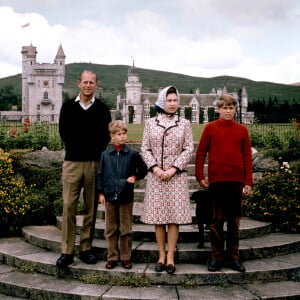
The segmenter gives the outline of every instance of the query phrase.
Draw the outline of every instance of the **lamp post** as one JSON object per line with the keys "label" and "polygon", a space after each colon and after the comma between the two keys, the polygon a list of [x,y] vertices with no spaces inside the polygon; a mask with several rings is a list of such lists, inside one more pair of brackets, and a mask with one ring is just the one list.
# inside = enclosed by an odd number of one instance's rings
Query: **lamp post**
{"label": "lamp post", "polygon": [[238,95],[239,110],[238,112],[239,118],[239,122],[242,123],[242,90],[240,89],[239,88]]}

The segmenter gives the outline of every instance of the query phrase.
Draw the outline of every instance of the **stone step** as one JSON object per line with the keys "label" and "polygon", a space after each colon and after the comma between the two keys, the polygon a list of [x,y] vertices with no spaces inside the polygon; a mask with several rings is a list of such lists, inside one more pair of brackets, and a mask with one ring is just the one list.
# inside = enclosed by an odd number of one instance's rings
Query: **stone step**
{"label": "stone step", "polygon": [[[254,259],[272,257],[279,255],[292,253],[300,251],[300,234],[293,234],[274,233],[264,236],[240,240],[240,255],[241,259]],[[38,247],[48,249],[57,253],[60,253],[61,232],[56,226],[27,226],[22,229],[25,240],[29,243]],[[193,263],[197,262],[206,263],[211,254],[210,243],[206,243],[204,248],[197,248],[197,242],[177,242],[176,260],[181,263]],[[132,260],[135,262],[152,262],[157,260],[157,246],[156,242],[152,242],[147,239],[143,241],[133,241],[132,256]],[[103,239],[94,238],[93,247],[95,252],[101,260],[106,260],[107,242]],[[77,235],[75,249],[78,254],[79,235]]]}
{"label": "stone step", "polygon": [[[17,271],[12,268],[6,268],[3,271],[0,265],[0,291],[12,296],[0,295],[0,300],[33,299],[59,299],[63,300],[78,299],[111,299],[153,300],[157,299],[198,300],[200,294],[202,299],[226,300],[239,299],[251,300],[256,299],[297,299],[300,295],[300,283],[293,281],[283,281],[267,283],[239,284],[233,284],[227,283],[226,286],[220,284],[215,286],[197,285],[189,288],[185,288],[183,283],[176,285],[155,285],[147,287],[136,287],[118,286],[95,284],[86,284],[73,279],[61,278],[57,278],[49,275],[39,274],[27,274]],[[22,298],[16,298],[15,295],[22,296]]]}
{"label": "stone step", "polygon": [[[272,224],[269,222],[264,222],[255,220],[244,216],[241,220],[241,237],[239,238],[244,238],[244,236],[251,237],[258,235],[267,234],[271,232],[272,228]],[[140,217],[142,212],[143,206],[143,202],[134,202],[133,211],[133,224],[141,224]],[[191,202],[192,225],[189,225],[196,231],[198,231],[196,216],[196,204]],[[97,219],[104,220],[105,218],[105,206],[100,204],[99,203],[97,210]],[[245,229],[252,230],[256,230],[256,234],[252,233],[244,234]],[[61,228],[61,217],[57,217],[58,226]],[[82,224],[81,216],[78,216],[78,224]],[[153,225],[149,230],[150,232],[154,232]],[[226,230],[226,225],[225,229]]]}
{"label": "stone step", "polygon": [[[261,236],[271,233],[271,223],[263,222],[254,220],[250,218],[245,217],[241,219],[240,226],[240,238],[243,239]],[[136,218],[137,222],[133,224],[134,240],[139,241],[143,240],[154,241],[156,240],[155,236],[154,225],[143,224],[139,222],[138,215]],[[180,225],[180,233],[179,240],[186,242],[194,241],[194,242],[198,241],[199,232],[197,224],[190,224],[186,225]],[[104,234],[105,223],[104,218],[97,218],[95,226],[95,238],[103,238]],[[81,227],[83,220],[83,216],[79,214],[76,218],[77,228],[76,227],[77,234],[80,234]],[[62,217],[57,217],[57,227],[61,230],[62,222]],[[205,235],[205,240],[208,241],[209,239],[209,230],[205,229],[204,231]],[[226,232],[226,222],[225,224],[225,234]]]}
{"label": "stone step", "polygon": [[[57,253],[26,243],[22,238],[4,238],[0,240],[0,260],[6,264],[5,268],[16,267],[21,271],[27,275],[34,272],[59,277],[78,280],[84,278],[110,279],[115,278],[120,279],[129,278],[133,276],[139,280],[144,279],[153,285],[181,285],[185,284],[206,285],[218,285],[227,283],[236,284],[250,284],[258,282],[299,281],[300,277],[299,271],[300,267],[300,252],[295,253],[280,255],[270,258],[264,258],[245,261],[246,273],[240,273],[225,267],[218,272],[208,272],[206,264],[200,264],[195,261],[191,264],[180,263],[176,264],[176,274],[170,275],[165,272],[157,273],[154,269],[154,262],[147,263],[133,263],[133,268],[129,270],[123,269],[120,264],[115,268],[109,271],[105,267],[106,261],[99,261],[94,265],[83,264],[76,255],[74,262],[67,271],[58,270],[55,264],[58,257]],[[2,279],[9,275],[8,271],[4,277],[2,271]],[[40,274],[35,278],[41,277]],[[0,289],[2,293],[4,289]],[[76,291],[80,293],[80,289]],[[48,285],[45,282],[44,286]]]}
{"label": "stone step", "polygon": [[[147,287],[135,287],[94,284],[86,284],[74,279],[63,278],[59,278],[48,275],[33,273],[35,274],[27,274],[17,271],[12,268],[6,268],[3,271],[0,264],[0,290],[8,296],[0,295],[0,300],[35,299],[58,299],[63,300],[78,299],[109,299],[114,300],[118,299],[147,300],[151,299],[182,300],[191,300],[206,299],[223,300],[242,299],[246,300],[261,299],[298,299],[300,296],[300,283],[295,281],[282,281],[266,283],[236,284],[225,283],[214,286],[200,285],[196,285],[186,289],[183,283],[176,285],[155,285]],[[22,298],[16,298],[15,295],[22,296]]]}

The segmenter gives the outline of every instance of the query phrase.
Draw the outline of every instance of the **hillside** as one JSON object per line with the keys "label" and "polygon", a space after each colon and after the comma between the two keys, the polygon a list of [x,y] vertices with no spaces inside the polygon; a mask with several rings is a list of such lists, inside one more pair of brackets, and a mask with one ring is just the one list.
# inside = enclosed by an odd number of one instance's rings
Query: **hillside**
{"label": "hillside", "polygon": [[[201,93],[209,93],[212,88],[223,88],[225,85],[229,92],[236,90],[236,91],[245,86],[249,96],[249,101],[256,99],[263,99],[268,100],[270,96],[274,99],[275,95],[280,103],[286,101],[290,102],[295,98],[298,103],[300,102],[300,86],[296,85],[291,85],[279,84],[268,82],[259,82],[244,78],[227,76],[221,76],[209,78],[201,77],[194,77],[186,75],[168,72],[137,68],[143,88],[149,88],[151,92],[155,92],[160,88],[172,84],[176,86],[181,93],[189,93],[199,87]],[[80,72],[85,69],[89,69],[93,70],[98,74],[100,81],[100,85],[103,89],[103,98],[107,100],[111,103],[115,103],[116,95],[120,92],[122,97],[124,97],[125,91],[125,83],[127,79],[127,73],[129,66],[123,65],[107,65],[87,63],[73,63],[66,65],[66,74],[65,83],[63,89],[71,97],[75,96],[78,91],[76,84],[77,79]],[[21,93],[21,74],[0,79],[0,87],[10,83],[20,95]]]}

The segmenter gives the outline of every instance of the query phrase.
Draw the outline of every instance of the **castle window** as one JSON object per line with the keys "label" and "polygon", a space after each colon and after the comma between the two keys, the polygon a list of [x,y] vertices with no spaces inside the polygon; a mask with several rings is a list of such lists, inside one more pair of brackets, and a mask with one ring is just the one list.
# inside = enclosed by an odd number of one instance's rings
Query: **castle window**
{"label": "castle window", "polygon": [[145,122],[146,120],[150,119],[150,115],[149,114],[145,114],[144,117]]}
{"label": "castle window", "polygon": [[48,100],[48,92],[46,90],[44,93],[44,100]]}
{"label": "castle window", "polygon": [[192,120],[192,124],[193,123],[197,122],[197,118],[196,115],[192,115],[191,122]]}
{"label": "castle window", "polygon": [[53,123],[55,119],[54,115],[51,115],[51,120]]}
{"label": "castle window", "polygon": [[37,105],[37,109],[39,112],[40,108],[40,105]]}
{"label": "castle window", "polygon": [[149,110],[150,108],[150,104],[149,103],[145,103],[144,108],[145,110]]}
{"label": "castle window", "polygon": [[41,121],[41,116],[39,115],[37,115],[37,121]]}
{"label": "castle window", "polygon": [[192,104],[192,111],[197,111],[197,105],[196,104]]}
{"label": "castle window", "polygon": [[55,108],[55,105],[53,105],[51,106],[52,110],[53,112]]}

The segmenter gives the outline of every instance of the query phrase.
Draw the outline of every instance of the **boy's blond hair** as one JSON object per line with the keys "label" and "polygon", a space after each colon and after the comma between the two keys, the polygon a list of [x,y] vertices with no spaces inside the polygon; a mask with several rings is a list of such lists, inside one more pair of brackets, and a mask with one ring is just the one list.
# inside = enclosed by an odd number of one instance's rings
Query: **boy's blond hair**
{"label": "boy's blond hair", "polygon": [[120,131],[125,131],[127,134],[127,127],[125,123],[123,121],[119,120],[116,120],[109,123],[109,130],[110,134],[115,134]]}
{"label": "boy's blond hair", "polygon": [[237,101],[232,95],[228,94],[222,94],[219,99],[218,99],[216,104],[218,108],[224,107],[222,106],[224,105],[232,105],[237,106]]}

